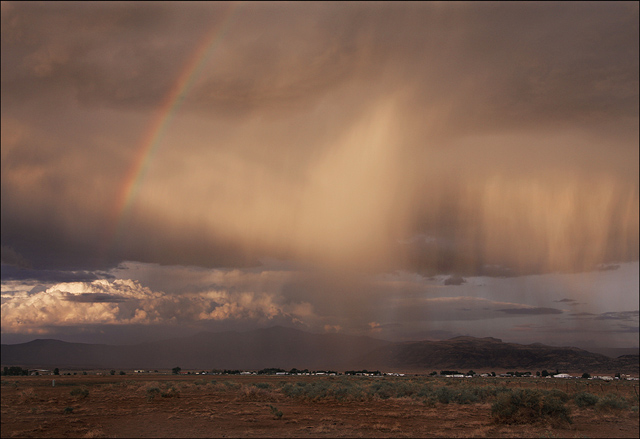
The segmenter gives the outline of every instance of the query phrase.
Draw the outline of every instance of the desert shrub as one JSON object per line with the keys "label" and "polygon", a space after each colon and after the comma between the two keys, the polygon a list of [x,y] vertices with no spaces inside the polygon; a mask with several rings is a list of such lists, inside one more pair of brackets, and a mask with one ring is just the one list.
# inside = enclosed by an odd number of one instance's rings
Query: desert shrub
{"label": "desert shrub", "polygon": [[600,399],[596,404],[596,408],[600,410],[620,410],[629,408],[629,403],[623,398],[617,395],[612,394],[608,394]]}
{"label": "desert shrub", "polygon": [[259,383],[254,383],[253,386],[260,389],[270,389],[271,387],[272,386],[268,383],[261,382]]}
{"label": "desert shrub", "polygon": [[428,384],[425,384],[420,387],[415,396],[419,398],[426,398],[432,395],[433,394],[433,390],[432,386]]}
{"label": "desert shrub", "polygon": [[471,389],[477,398],[479,402],[485,402],[490,399],[494,398],[498,395],[502,393],[510,391],[510,389],[505,386],[476,386]]}
{"label": "desert shrub", "polygon": [[569,395],[563,391],[557,389],[553,389],[548,391],[548,395],[552,397],[556,398],[562,401],[563,402],[568,402],[570,399]]}
{"label": "desert shrub", "polygon": [[365,390],[358,383],[345,379],[336,379],[327,381],[323,380],[306,383],[302,382],[290,383],[284,383],[281,388],[282,393],[288,397],[317,400],[322,399],[351,400],[360,400],[366,397],[374,397],[376,391],[369,388],[365,396]]}
{"label": "desert shrub", "polygon": [[89,393],[88,389],[80,388],[75,388],[71,390],[70,395],[73,396],[77,396],[82,398],[86,398],[89,394]]}
{"label": "desert shrub", "polygon": [[166,398],[168,398],[179,397],[179,393],[177,389],[173,386],[172,386],[167,390],[165,391],[160,393],[161,397]]}
{"label": "desert shrub", "polygon": [[454,393],[454,401],[459,404],[469,404],[477,402],[479,398],[474,389],[462,389]]}
{"label": "desert shrub", "polygon": [[305,383],[299,382],[294,385],[290,383],[285,384],[281,389],[286,396],[294,398],[301,397],[305,396],[306,392],[305,391]]}
{"label": "desert shrub", "polygon": [[549,419],[565,421],[572,424],[572,420],[570,416],[570,410],[565,404],[562,400],[552,396],[546,396],[544,399],[541,412],[542,416]]}
{"label": "desert shrub", "polygon": [[274,419],[276,419],[278,420],[282,418],[283,414],[283,412],[281,411],[276,407],[270,404],[269,407],[274,417]]}
{"label": "desert shrub", "polygon": [[386,399],[390,398],[396,394],[396,390],[393,385],[389,382],[382,382],[378,381],[370,385],[368,390],[368,394],[373,397],[376,397],[382,399]]}
{"label": "desert shrub", "polygon": [[453,401],[455,396],[455,392],[454,392],[449,388],[445,386],[444,386],[436,388],[435,391],[435,397],[438,401],[439,402],[443,404],[447,404]]}
{"label": "desert shrub", "polygon": [[64,414],[71,414],[73,411],[73,407],[65,407],[65,409],[63,411]]}
{"label": "desert shrub", "polygon": [[331,391],[333,396],[339,400],[347,399],[345,400],[362,400],[365,396],[365,392],[361,385],[356,382],[349,380],[344,380],[333,384]]}
{"label": "desert shrub", "polygon": [[595,406],[599,402],[600,398],[596,395],[586,392],[580,392],[574,396],[574,401],[578,407]]}
{"label": "desert shrub", "polygon": [[268,392],[266,390],[256,387],[252,385],[242,385],[239,392],[240,398],[251,400],[256,399],[261,399],[265,398]]}
{"label": "desert shrub", "polygon": [[548,392],[526,389],[517,389],[509,392],[504,392],[498,395],[497,399],[492,406],[492,415],[495,421],[499,423],[514,424],[521,424],[532,423],[543,420],[558,421],[565,421],[571,423],[570,412],[561,399]]}
{"label": "desert shrub", "polygon": [[326,398],[329,394],[330,384],[325,381],[314,381],[316,382],[309,383],[305,388],[307,394],[306,396],[310,399],[321,399]]}
{"label": "desert shrub", "polygon": [[423,401],[424,405],[431,408],[436,407],[438,401],[435,395],[431,394],[424,398]]}
{"label": "desert shrub", "polygon": [[157,387],[149,387],[151,388],[147,388],[146,393],[147,397],[147,401],[152,401],[155,397],[156,396],[161,393],[160,389]]}
{"label": "desert shrub", "polygon": [[240,384],[239,384],[235,382],[227,381],[225,381],[221,384],[224,384],[228,389],[232,389],[236,390],[240,388]]}

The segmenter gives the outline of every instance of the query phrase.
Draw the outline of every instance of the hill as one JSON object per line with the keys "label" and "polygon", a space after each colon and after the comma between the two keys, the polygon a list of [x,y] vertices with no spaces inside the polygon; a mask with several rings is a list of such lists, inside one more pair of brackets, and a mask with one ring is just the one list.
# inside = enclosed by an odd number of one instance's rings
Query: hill
{"label": "hill", "polygon": [[379,368],[401,369],[414,371],[431,369],[488,370],[558,370],[566,372],[614,373],[638,373],[638,355],[625,355],[614,358],[573,347],[556,347],[537,343],[526,345],[506,342],[493,338],[456,337],[445,341],[424,341],[399,343],[378,348],[358,359],[360,363]]}
{"label": "hill", "polygon": [[124,369],[150,369],[171,368],[178,365],[184,369],[260,369],[269,367],[309,369],[330,369],[355,367],[355,360],[366,353],[391,343],[367,337],[338,334],[314,334],[294,329],[277,326],[243,333],[230,331],[219,333],[203,332],[187,337],[127,346],[69,343],[56,340],[36,340],[27,343],[1,346],[3,365],[55,367],[111,368]]}
{"label": "hill", "polygon": [[428,372],[445,369],[470,370],[559,370],[563,372],[616,373],[638,374],[639,355],[625,355],[614,358],[573,347],[555,347],[537,343],[526,345],[507,343],[495,338],[458,337],[443,341],[389,342],[368,337],[339,334],[315,334],[285,327],[273,327],[246,332],[199,333],[189,337],[125,346],[97,344],[69,343],[57,340],[41,339],[27,343],[1,346],[2,364],[26,367],[66,368],[163,369],[179,366],[185,369],[233,369],[256,370],[271,367],[287,369],[296,368],[345,370],[356,369],[414,372]]}

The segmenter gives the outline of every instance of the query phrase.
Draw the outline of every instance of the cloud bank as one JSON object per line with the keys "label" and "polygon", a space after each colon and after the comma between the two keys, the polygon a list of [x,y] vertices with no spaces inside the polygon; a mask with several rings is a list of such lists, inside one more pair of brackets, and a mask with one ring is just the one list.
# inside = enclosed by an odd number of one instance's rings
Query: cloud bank
{"label": "cloud bank", "polygon": [[[491,274],[495,265],[512,274],[589,270],[600,264],[638,259],[638,10],[636,4],[518,5],[355,4],[290,6],[209,4],[183,6],[138,3],[84,6],[57,3],[39,6],[11,2],[4,6],[2,33],[2,243],[41,269],[108,268],[124,260],[216,267],[255,265],[263,257],[289,258],[327,266],[416,270],[427,273]],[[154,115],[205,34],[222,28],[174,117],[167,122],[128,212],[121,211],[116,202]],[[424,235],[434,239],[422,245],[397,244]]]}

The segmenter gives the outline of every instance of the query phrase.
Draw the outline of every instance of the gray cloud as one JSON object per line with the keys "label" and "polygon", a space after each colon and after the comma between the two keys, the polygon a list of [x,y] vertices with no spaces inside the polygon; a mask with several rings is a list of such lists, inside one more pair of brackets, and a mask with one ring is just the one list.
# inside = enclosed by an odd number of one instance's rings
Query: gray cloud
{"label": "gray cloud", "polygon": [[88,282],[99,279],[107,279],[114,277],[108,273],[103,271],[71,270],[49,270],[26,268],[20,268],[10,265],[2,264],[2,280],[28,280],[42,282]]}
{"label": "gray cloud", "polygon": [[572,313],[568,314],[569,316],[574,317],[590,317],[597,316],[597,314],[586,312],[581,312],[579,313]]}
{"label": "gray cloud", "polygon": [[556,309],[552,308],[540,307],[533,307],[531,308],[512,308],[498,309],[498,311],[509,314],[526,315],[534,315],[557,314],[562,314],[563,311]]}
{"label": "gray cloud", "polygon": [[597,268],[601,271],[610,271],[619,269],[621,267],[617,264],[605,264],[600,266]]}
{"label": "gray cloud", "polygon": [[444,285],[461,285],[465,283],[466,283],[466,279],[460,276],[450,276],[444,280]]}
{"label": "gray cloud", "polygon": [[595,319],[602,320],[620,320],[624,321],[631,320],[637,320],[639,316],[639,310],[633,311],[609,312],[599,314]]}
{"label": "gray cloud", "polygon": [[75,302],[86,303],[116,303],[123,302],[127,300],[127,298],[120,296],[111,294],[97,293],[83,293],[81,294],[73,294],[65,296],[63,300]]}
{"label": "gray cloud", "polygon": [[612,332],[627,333],[636,333],[640,332],[640,327],[636,326],[626,325],[619,325],[619,329],[613,329]]}
{"label": "gray cloud", "polygon": [[6,246],[1,246],[1,258],[2,264],[13,266],[24,269],[32,268],[30,262],[23,257],[10,247]]}
{"label": "gray cloud", "polygon": [[[635,284],[628,262],[639,259],[638,5],[634,3],[294,3],[65,3],[3,2],[2,7],[2,154],[0,180],[3,300],[18,307],[20,301],[40,299],[52,284],[91,282],[92,288],[54,305],[64,309],[91,309],[91,327],[105,326],[98,311],[120,309],[113,318],[125,326],[152,321],[135,310],[193,325],[199,312],[211,316],[205,327],[222,328],[278,321],[320,330],[391,333],[476,333],[478,321],[492,328],[532,318],[553,326],[560,311],[546,304],[589,305],[590,314],[567,314],[566,325],[603,327],[625,321],[626,314],[606,313],[595,283],[576,281],[594,275],[623,297]],[[116,302],[131,293],[123,282],[113,292],[97,280],[135,280],[153,292],[163,291],[162,301],[136,309],[139,299]],[[577,274],[561,286],[548,280],[562,273]],[[224,291],[227,296],[206,300],[197,295],[205,291]],[[244,293],[255,302],[238,307]],[[52,312],[52,327],[62,324]]]}
{"label": "gray cloud", "polygon": [[[2,14],[2,103],[3,109],[2,242],[40,268],[106,268],[125,260],[208,266],[248,266],[267,256],[292,259],[335,259],[349,248],[366,264],[438,274],[508,276],[549,271],[588,270],[605,262],[632,260],[638,257],[637,214],[637,156],[638,46],[637,6],[622,3],[602,5],[526,4],[492,5],[381,4],[311,5],[213,4],[195,5],[131,3],[101,5],[7,3]],[[216,38],[179,109],[183,118],[172,121],[125,225],[115,226],[114,205],[149,125],[150,112],[158,108],[211,31]],[[394,127],[375,137],[386,144],[377,158],[355,173],[352,164],[370,140],[357,124]],[[559,227],[577,232],[565,234],[567,242],[557,242],[545,215],[561,204],[560,191],[576,202]],[[345,211],[320,227],[310,219],[329,209]],[[339,190],[360,200],[359,204],[327,195]],[[430,241],[397,246],[396,242],[429,235]],[[394,110],[379,116],[362,116],[384,105]],[[518,228],[505,223],[504,211],[520,219]],[[363,223],[376,241],[362,244]],[[319,237],[319,243],[300,242],[302,235]],[[524,199],[539,202],[532,216]],[[110,235],[115,227],[125,230],[117,241]],[[383,176],[389,183],[382,192],[377,183]],[[600,222],[586,220],[603,211]],[[260,199],[269,199],[269,210],[262,207]],[[326,180],[336,186],[323,189]],[[379,197],[362,197],[379,191]]]}

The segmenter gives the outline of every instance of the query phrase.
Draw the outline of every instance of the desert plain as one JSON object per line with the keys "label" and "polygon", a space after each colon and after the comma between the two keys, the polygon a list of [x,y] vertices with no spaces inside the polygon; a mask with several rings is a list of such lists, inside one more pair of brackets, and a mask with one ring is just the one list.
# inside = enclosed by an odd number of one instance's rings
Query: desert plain
{"label": "desert plain", "polygon": [[[639,437],[637,381],[605,381],[528,378],[453,378],[421,376],[387,377],[344,376],[182,375],[155,373],[136,374],[128,372],[124,375],[81,375],[2,377],[1,437],[8,437],[358,437]],[[498,401],[506,402],[505,395],[552,397],[559,405],[551,410],[534,414],[530,406],[515,416],[503,418],[505,407],[498,407]]]}

